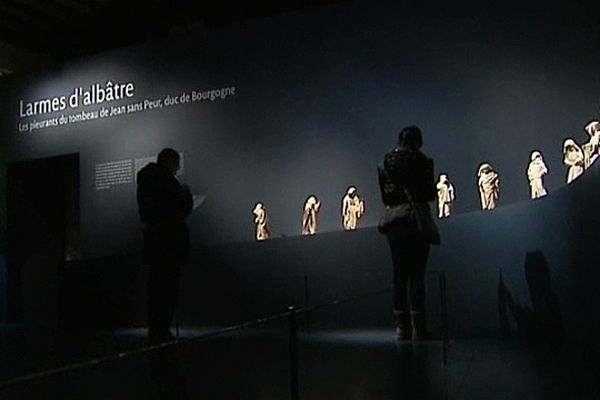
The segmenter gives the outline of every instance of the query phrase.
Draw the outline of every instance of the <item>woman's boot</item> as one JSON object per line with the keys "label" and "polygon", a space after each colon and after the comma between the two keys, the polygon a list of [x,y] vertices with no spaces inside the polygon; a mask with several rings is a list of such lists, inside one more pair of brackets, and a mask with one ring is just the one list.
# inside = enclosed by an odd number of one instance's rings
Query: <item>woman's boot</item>
{"label": "woman's boot", "polygon": [[394,314],[396,331],[396,336],[397,340],[410,340],[410,320],[409,316],[408,311],[400,310],[394,310]]}
{"label": "woman's boot", "polygon": [[412,329],[412,341],[421,341],[426,339],[425,316],[425,311],[415,311],[411,311]]}

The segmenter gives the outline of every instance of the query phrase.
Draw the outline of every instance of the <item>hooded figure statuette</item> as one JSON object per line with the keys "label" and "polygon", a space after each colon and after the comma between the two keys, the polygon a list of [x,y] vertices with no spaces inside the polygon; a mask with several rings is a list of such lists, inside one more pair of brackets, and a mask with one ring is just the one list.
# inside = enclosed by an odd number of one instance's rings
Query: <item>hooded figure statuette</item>
{"label": "hooded figure statuette", "polygon": [[544,162],[542,155],[539,151],[532,151],[530,158],[530,162],[527,170],[527,174],[530,186],[531,199],[536,199],[545,196],[547,192],[543,184],[543,176],[549,172],[546,165]]}
{"label": "hooded figure statuette", "polygon": [[480,195],[482,210],[491,210],[495,209],[498,203],[500,191],[499,184],[499,177],[492,166],[488,163],[484,163],[479,167],[478,174],[478,186]]}
{"label": "hooded figure statuette", "polygon": [[268,217],[265,208],[260,202],[255,205],[253,212],[255,216],[254,221],[256,225],[256,230],[255,237],[257,241],[264,241],[270,237],[270,232],[268,226]]}
{"label": "hooded figure statuette", "polygon": [[438,218],[440,219],[449,217],[452,213],[453,203],[455,199],[455,193],[454,186],[450,182],[446,174],[440,174],[438,183],[436,184],[438,201]]}
{"label": "hooded figure statuette", "polygon": [[585,164],[584,155],[580,147],[576,143],[573,139],[567,138],[564,142],[563,146],[564,164],[568,167],[567,178],[567,184],[569,184],[583,173]]}
{"label": "hooded figure statuette", "polygon": [[352,186],[348,188],[347,192],[342,201],[342,208],[343,226],[345,230],[353,230],[357,229],[358,220],[361,218],[364,212],[364,202],[358,195],[355,187]]}
{"label": "hooded figure statuette", "polygon": [[317,215],[319,211],[321,204],[315,196],[311,194],[307,199],[304,206],[304,211],[302,221],[302,235],[314,235],[317,230]]}

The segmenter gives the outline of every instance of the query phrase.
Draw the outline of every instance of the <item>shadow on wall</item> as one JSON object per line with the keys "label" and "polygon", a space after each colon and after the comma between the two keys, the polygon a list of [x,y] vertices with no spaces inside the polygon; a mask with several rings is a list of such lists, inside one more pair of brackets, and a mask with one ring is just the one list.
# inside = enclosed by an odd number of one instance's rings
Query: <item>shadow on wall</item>
{"label": "shadow on wall", "polygon": [[500,270],[498,289],[498,307],[501,333],[504,337],[509,335],[511,330],[509,319],[509,312],[515,321],[518,334],[522,339],[549,342],[561,345],[564,341],[564,328],[557,297],[552,287],[552,283],[545,255],[540,251],[526,253],[524,271],[531,300],[532,308],[517,304],[509,290],[503,282],[502,272]]}

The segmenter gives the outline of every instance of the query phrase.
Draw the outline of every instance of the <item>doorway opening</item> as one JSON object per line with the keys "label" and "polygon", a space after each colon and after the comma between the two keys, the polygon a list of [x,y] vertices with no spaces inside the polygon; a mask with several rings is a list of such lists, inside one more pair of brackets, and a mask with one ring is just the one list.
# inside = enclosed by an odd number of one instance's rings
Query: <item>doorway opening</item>
{"label": "doorway opening", "polygon": [[28,325],[57,326],[59,322],[59,284],[65,262],[80,259],[80,244],[79,153],[69,155],[10,163],[7,168],[7,274],[8,316],[10,321],[23,323]]}

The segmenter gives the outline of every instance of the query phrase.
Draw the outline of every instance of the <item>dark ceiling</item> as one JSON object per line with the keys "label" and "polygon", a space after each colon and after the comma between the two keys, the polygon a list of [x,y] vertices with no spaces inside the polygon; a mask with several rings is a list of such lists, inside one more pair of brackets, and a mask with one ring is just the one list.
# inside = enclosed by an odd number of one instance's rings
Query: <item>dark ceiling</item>
{"label": "dark ceiling", "polygon": [[210,29],[243,20],[297,10],[329,3],[337,3],[342,0],[298,0],[229,2],[225,1],[149,0],[144,1],[114,0],[0,0],[0,40],[30,50],[35,53],[57,60],[66,59],[118,47],[139,43],[169,35],[173,30],[184,31],[188,29]]}
{"label": "dark ceiling", "polygon": [[[326,4],[348,2],[352,0],[251,0],[243,1],[223,0],[219,1],[195,0],[0,0],[0,40],[28,50],[47,59],[58,61],[115,48],[139,43],[167,36],[174,32],[183,32],[187,30],[212,29],[244,20],[295,11]],[[493,13],[544,14],[556,19],[571,13],[576,24],[578,15],[598,15],[599,0],[580,0],[576,2],[562,2],[558,3],[543,1],[539,4],[509,0],[494,3],[492,10],[486,2],[424,2],[417,0],[396,0],[405,7],[407,13],[452,15],[467,10],[469,14]]]}

